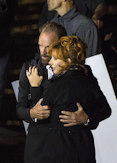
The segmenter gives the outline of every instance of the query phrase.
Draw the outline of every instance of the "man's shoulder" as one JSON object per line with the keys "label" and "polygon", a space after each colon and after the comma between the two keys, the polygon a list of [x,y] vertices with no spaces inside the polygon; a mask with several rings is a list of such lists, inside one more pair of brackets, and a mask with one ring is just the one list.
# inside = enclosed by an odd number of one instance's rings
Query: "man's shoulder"
{"label": "man's shoulder", "polygon": [[64,21],[66,25],[69,21],[69,24],[73,25],[71,26],[75,25],[76,27],[79,26],[89,26],[87,27],[92,26],[94,26],[95,28],[95,26],[92,20],[86,16],[82,14],[77,10],[75,6],[73,8],[64,15],[62,17],[58,17],[58,15],[54,15],[56,16],[50,21],[53,22],[59,22]]}
{"label": "man's shoulder", "polygon": [[74,22],[76,23],[76,21],[78,25],[85,25],[86,27],[89,26],[94,26],[95,28],[95,26],[92,20],[86,16],[81,14],[82,13],[77,12],[76,14],[72,16],[71,23],[75,23]]}
{"label": "man's shoulder", "polygon": [[[67,17],[66,21],[68,22],[69,21],[69,25],[70,24],[75,28],[81,28],[79,27],[83,28],[87,28],[85,29],[92,28],[96,28],[94,23],[93,23],[92,19],[91,19],[88,17],[82,14],[77,10],[75,6],[69,11],[69,14],[68,12],[66,19]],[[69,20],[70,19],[70,22]]]}

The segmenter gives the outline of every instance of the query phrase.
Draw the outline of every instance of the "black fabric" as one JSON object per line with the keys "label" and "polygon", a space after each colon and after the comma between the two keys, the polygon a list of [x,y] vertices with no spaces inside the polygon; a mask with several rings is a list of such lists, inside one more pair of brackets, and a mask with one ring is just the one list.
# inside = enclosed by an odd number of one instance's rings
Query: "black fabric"
{"label": "black fabric", "polygon": [[[17,114],[20,119],[33,123],[32,119],[30,117],[30,108],[32,107],[31,102],[32,104],[31,100],[31,96],[30,93],[31,87],[26,75],[26,70],[28,70],[29,66],[37,66],[38,68],[39,75],[40,75],[44,76],[44,80],[48,79],[47,78],[47,73],[45,67],[42,65],[41,60],[37,59],[38,60],[34,59],[33,59],[23,64],[20,74],[19,81],[19,87],[18,102],[16,108],[17,106]],[[43,81],[41,87],[40,85],[40,90],[43,90]]]}
{"label": "black fabric", "polygon": [[[98,123],[104,119],[110,116],[111,110],[106,100],[97,83],[97,80],[93,76],[89,67],[87,67],[89,73],[85,74],[83,69],[78,67],[78,70],[70,70],[58,77],[56,76],[48,81],[46,80],[44,84],[43,96],[44,102],[43,100],[43,105],[47,105],[51,106],[51,115],[48,119],[43,122],[39,121],[36,123],[30,123],[26,142],[25,153],[25,162],[28,163],[36,162],[47,163],[79,163],[77,162],[84,163],[95,163],[95,152],[93,138],[90,129],[90,127],[82,125],[78,125],[70,127],[64,127],[60,121],[59,116],[61,114],[61,110],[73,111],[77,110],[76,102],[80,102],[83,107],[85,111],[88,115],[92,123]],[[37,95],[34,91],[30,93],[33,94],[34,101],[39,100]]]}
{"label": "black fabric", "polygon": [[[105,97],[99,87],[96,79],[92,74],[90,69],[88,66],[88,74],[85,74],[84,70],[81,69],[83,68],[78,68],[78,70],[70,70],[68,71],[64,74],[59,77],[55,77],[48,81],[46,81],[47,83],[43,85],[45,86],[44,91],[44,95],[45,104],[52,106],[56,105],[56,104],[60,106],[61,105],[68,105],[65,108],[69,110],[69,105],[72,106],[73,103],[73,109],[75,109],[77,110],[76,102],[80,102],[80,103],[83,107],[85,111],[88,115],[90,118],[90,120],[97,123],[106,118],[110,115],[110,108]],[[76,110],[71,110],[71,107],[70,108],[71,111],[75,111]],[[63,106],[61,109],[64,108]],[[98,108],[98,112],[97,110]],[[99,115],[100,113],[100,117]]]}

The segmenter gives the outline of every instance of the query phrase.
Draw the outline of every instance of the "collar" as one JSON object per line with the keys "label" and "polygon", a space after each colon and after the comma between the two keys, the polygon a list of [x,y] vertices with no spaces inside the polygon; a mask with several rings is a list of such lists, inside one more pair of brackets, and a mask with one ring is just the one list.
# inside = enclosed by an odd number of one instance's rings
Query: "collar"
{"label": "collar", "polygon": [[50,65],[47,65],[46,67],[48,76],[48,80],[52,78],[54,74],[53,73],[52,69]]}
{"label": "collar", "polygon": [[[72,66],[67,70],[63,73],[59,75],[52,74],[54,73],[52,71],[51,78],[49,78],[47,79],[54,80],[58,78],[62,78],[61,79],[65,77],[70,77],[75,76],[79,74],[87,75],[85,72],[84,68],[79,65],[74,65]],[[49,65],[48,67],[46,66],[47,69],[50,69]]]}
{"label": "collar", "polygon": [[63,19],[71,19],[75,17],[79,14],[80,14],[75,6],[75,4],[67,13],[62,16],[61,16],[57,14],[55,18],[62,20]]}

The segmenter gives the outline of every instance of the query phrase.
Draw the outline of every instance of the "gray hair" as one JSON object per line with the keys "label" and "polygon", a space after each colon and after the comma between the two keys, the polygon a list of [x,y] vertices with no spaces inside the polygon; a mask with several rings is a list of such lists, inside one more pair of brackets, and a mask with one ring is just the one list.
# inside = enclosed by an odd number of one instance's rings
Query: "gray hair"
{"label": "gray hair", "polygon": [[44,24],[39,30],[40,33],[45,32],[49,33],[54,32],[55,32],[58,38],[63,37],[61,36],[66,36],[67,34],[65,28],[61,25],[57,23],[53,22],[48,22]]}

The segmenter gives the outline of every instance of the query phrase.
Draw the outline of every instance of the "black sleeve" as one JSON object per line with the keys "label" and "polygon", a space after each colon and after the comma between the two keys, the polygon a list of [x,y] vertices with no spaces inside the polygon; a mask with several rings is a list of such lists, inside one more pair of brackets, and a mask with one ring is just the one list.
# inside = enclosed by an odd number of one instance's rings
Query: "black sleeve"
{"label": "black sleeve", "polygon": [[21,70],[21,71],[19,79],[19,87],[18,100],[16,108],[16,111],[19,118],[21,119],[29,122],[33,120],[31,118],[30,115],[30,98],[31,100],[30,93],[30,85],[28,80],[26,76],[26,73],[25,64],[24,64]]}
{"label": "black sleeve", "polygon": [[30,90],[31,98],[32,106],[35,106],[36,104],[39,100],[40,99],[42,98],[42,90],[43,90],[41,86],[37,87],[31,87]]}
{"label": "black sleeve", "polygon": [[[31,87],[31,86],[26,75],[26,70],[28,70],[29,66],[34,65],[36,65],[36,61],[35,60],[31,60],[31,61],[25,63],[22,68],[21,71],[19,79],[19,91],[18,95],[17,110],[17,114],[20,119],[30,122],[32,122],[32,120],[30,116],[30,108],[32,108],[39,100],[42,96],[42,85],[39,87]],[[41,67],[38,68],[41,70]]]}
{"label": "black sleeve", "polygon": [[[106,98],[100,88],[98,84],[97,80],[93,75],[91,71],[90,72],[89,87],[87,89],[87,93],[86,91],[87,97],[87,101],[84,102],[85,105],[83,107],[85,112],[86,112],[89,117],[90,121],[89,125],[90,129],[93,129],[97,127],[99,122],[101,122],[101,121],[106,119],[107,118],[111,115],[111,109],[108,103]],[[89,91],[89,95],[88,93]]]}
{"label": "black sleeve", "polygon": [[92,107],[92,112],[88,111],[87,113],[89,117],[90,121],[90,128],[93,129],[95,128],[95,125],[109,117],[111,114],[111,109],[106,99],[101,90],[97,90],[97,94],[94,100],[95,100],[94,105],[93,109]]}

